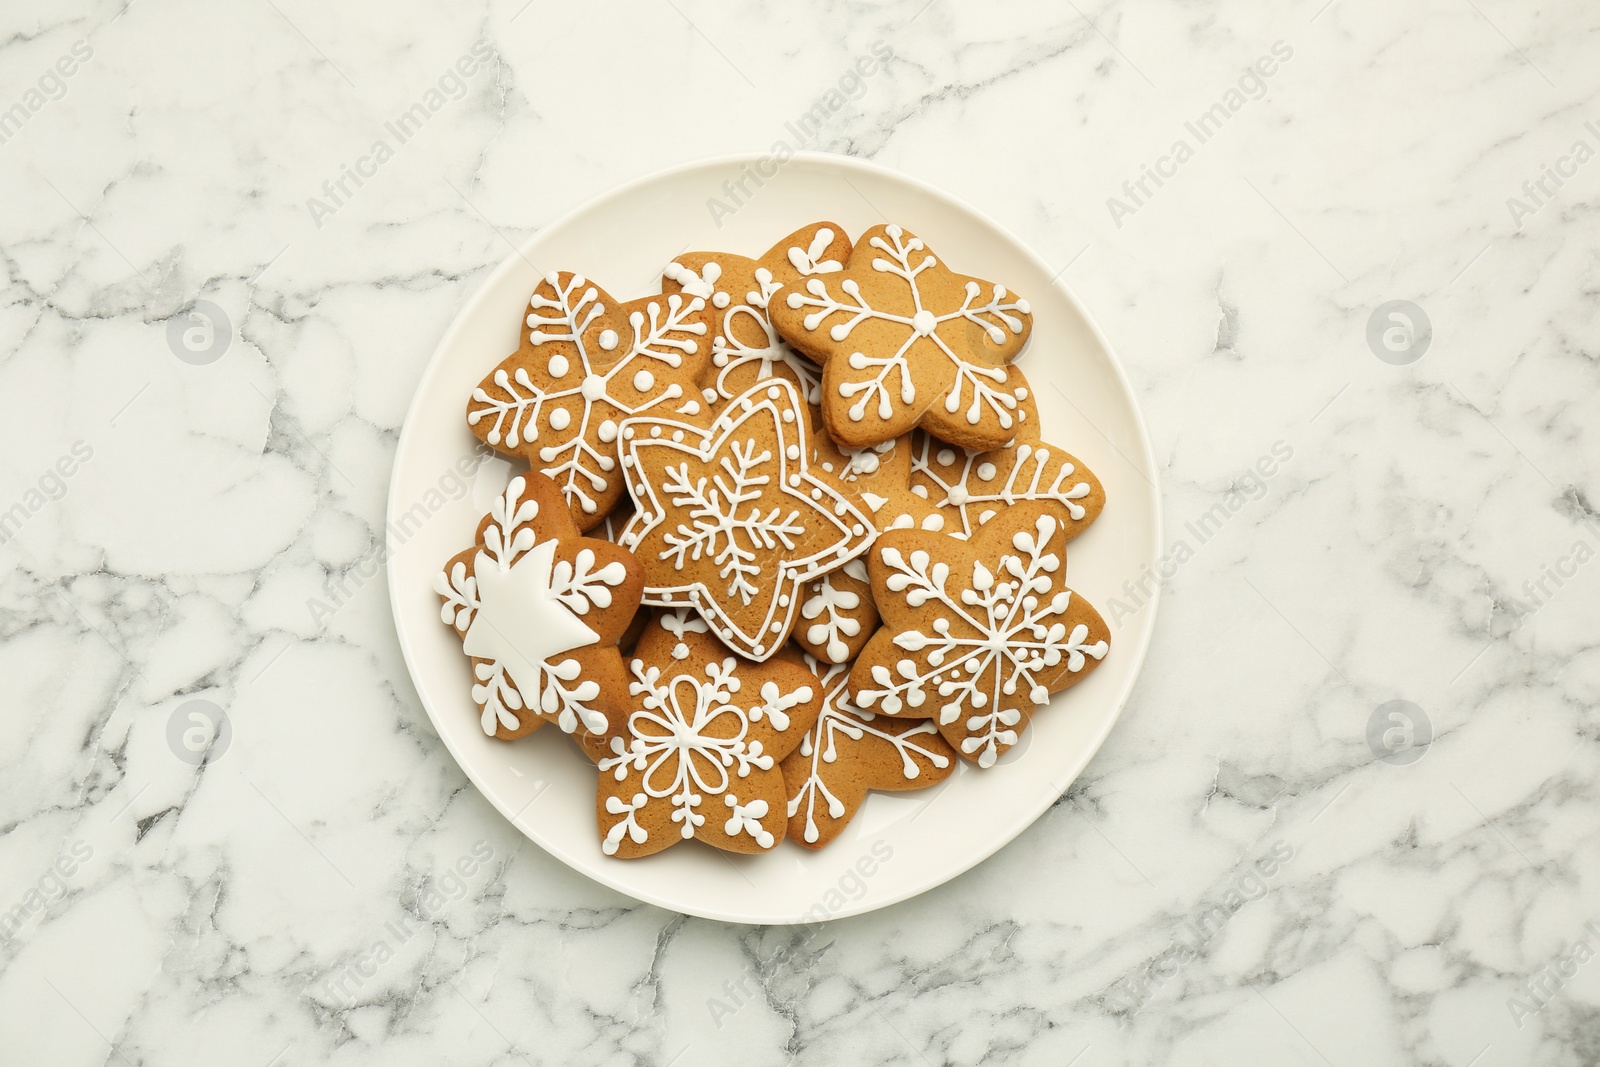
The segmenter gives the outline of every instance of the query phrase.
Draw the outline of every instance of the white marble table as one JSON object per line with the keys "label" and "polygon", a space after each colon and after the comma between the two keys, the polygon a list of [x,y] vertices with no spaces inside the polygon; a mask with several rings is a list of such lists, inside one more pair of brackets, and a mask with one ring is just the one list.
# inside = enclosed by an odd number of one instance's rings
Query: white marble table
{"label": "white marble table", "polygon": [[[0,562],[0,1063],[38,1065],[941,1063],[1585,1064],[1600,1056],[1600,789],[1596,594],[1600,587],[1600,263],[1600,11],[1580,0],[1179,4],[717,4],[679,0],[613,5],[238,2],[16,3],[0,11]],[[611,894],[543,855],[488,807],[444,752],[410,687],[374,568],[392,449],[415,379],[449,318],[515,242],[603,187],[707,154],[766,150],[778,141],[870,158],[948,187],[1026,237],[1097,316],[1136,384],[1161,460],[1171,558],[1154,648],[1123,722],[1065,799],[995,859],[919,900],[803,935],[689,920]],[[208,707],[224,709],[229,732],[203,768],[179,757],[209,733]],[[1425,353],[1385,307],[1409,300],[1432,322]],[[857,85],[844,76],[878,42],[894,59]],[[186,336],[168,320],[194,305],[218,324]],[[336,612],[307,610],[335,585],[347,592]]]}

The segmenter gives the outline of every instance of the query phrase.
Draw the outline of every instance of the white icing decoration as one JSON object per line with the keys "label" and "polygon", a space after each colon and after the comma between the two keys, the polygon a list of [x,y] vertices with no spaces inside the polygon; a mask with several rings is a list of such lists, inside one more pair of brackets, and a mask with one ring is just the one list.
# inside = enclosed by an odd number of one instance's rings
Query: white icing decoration
{"label": "white icing decoration", "polygon": [[757,841],[760,848],[767,849],[774,847],[775,836],[761,825],[760,820],[769,814],[769,806],[765,799],[757,799],[746,805],[741,805],[731,792],[724,796],[726,805],[732,809],[730,816],[724,825],[724,833],[731,837],[735,837],[742,833],[747,833]]}
{"label": "white icing decoration", "polygon": [[[683,367],[683,357],[699,350],[695,337],[706,333],[706,324],[690,320],[705,307],[704,299],[675,294],[647,303],[648,314],[635,310],[628,318],[634,338],[627,352],[602,370],[593,360],[583,337],[605,310],[598,300],[598,290],[581,275],[571,275],[564,286],[559,274],[552,273],[530,299],[530,338],[534,344],[565,341],[576,348],[577,368],[562,354],[553,355],[547,365],[551,377],[569,384],[547,389],[533,382],[521,366],[511,376],[501,367],[491,377],[495,393],[480,385],[474,390],[467,417],[470,426],[492,416],[494,421],[485,437],[489,444],[515,450],[538,440],[542,410],[547,402],[578,396],[584,402],[575,431],[566,440],[537,450],[542,470],[556,480],[569,504],[576,502],[584,512],[594,513],[597,506],[594,494],[607,492],[616,460],[611,450],[598,450],[587,440],[591,424],[609,412],[596,413],[598,404],[624,415],[640,414],[682,396],[682,388],[675,384],[654,398],[621,397],[611,387],[618,374],[631,381],[642,363],[653,363],[674,369]],[[601,330],[598,345],[609,353],[621,343],[615,329]],[[603,444],[610,444],[604,429],[615,422],[605,417],[595,434]],[[564,433],[572,424],[570,414],[566,423],[547,422],[553,432]],[[575,382],[567,373],[576,368]],[[554,297],[544,296],[546,285]]]}
{"label": "white icing decoration", "polygon": [[[613,736],[609,755],[599,760],[599,771],[624,782],[630,770],[641,772],[643,804],[636,793],[631,804],[607,802],[608,813],[626,816],[609,828],[601,847],[614,855],[624,834],[640,845],[649,839],[634,815],[652,800],[667,799],[682,838],[691,838],[707,818],[700,809],[706,797],[727,793],[735,778],[746,778],[753,770],[772,771],[775,761],[758,740],[748,740],[751,722],[767,718],[776,731],[788,730],[788,710],[813,698],[811,688],[804,686],[784,695],[770,680],[762,686],[759,702],[747,710],[734,701],[742,686],[736,657],[706,664],[703,679],[689,673],[665,672],[638,659],[631,660],[630,694],[640,699],[641,708],[631,713],[627,725],[628,741]],[[751,806],[739,815],[761,818]]]}
{"label": "white icing decoration", "polygon": [[678,640],[671,651],[671,657],[677,661],[688,657],[690,650],[684,639],[685,633],[709,633],[708,622],[687,608],[678,608],[661,616],[659,622],[663,629],[673,634]]}
{"label": "white icing decoration", "polygon": [[548,422],[553,430],[560,431],[565,429],[570,423],[571,415],[565,408],[553,408],[549,415]]}
{"label": "white icing decoration", "polygon": [[[662,606],[696,605],[725,644],[750,658],[765,659],[782,644],[767,643],[766,634],[791,632],[799,606],[801,584],[866,551],[875,535],[869,518],[834,487],[817,479],[808,468],[809,431],[803,418],[785,422],[781,413],[801,407],[793,385],[782,378],[757,386],[736,400],[709,430],[654,418],[630,419],[624,426],[623,457],[640,510],[627,529],[636,551],[669,561],[680,572],[689,561],[708,559],[715,563],[718,580],[712,588],[686,578],[681,584],[646,586],[645,603]],[[638,458],[649,448],[671,449],[666,459],[644,464]],[[751,620],[748,631],[735,624],[726,605],[736,605]],[[644,476],[646,468],[658,472],[659,486]],[[657,435],[664,430],[684,435],[680,441]],[[675,507],[681,516],[670,526],[665,519]],[[794,459],[787,454],[790,443],[801,445]],[[768,448],[759,439],[769,434],[776,447]]]}
{"label": "white icing decoration", "polygon": [[862,605],[862,597],[855,591],[834,585],[834,574],[830,573],[822,576],[811,585],[812,594],[802,602],[800,617],[810,624],[806,630],[806,639],[810,646],[819,646],[825,650],[822,658],[831,663],[842,664],[848,659],[851,651],[846,639],[858,636],[862,629],[861,621],[851,615]]}
{"label": "white icing decoration", "polygon": [[[786,367],[800,386],[808,404],[819,404],[821,397],[821,371],[780,338],[768,318],[767,309],[771,297],[781,288],[767,268],[759,267],[754,273],[759,290],[746,292],[743,302],[734,303],[730,294],[719,290],[711,298],[714,306],[725,310],[719,332],[713,341],[713,364],[720,368],[714,390],[708,390],[708,400],[731,400],[736,394],[736,388],[729,376],[738,368],[756,364],[755,383],[773,377],[777,365]],[[758,346],[747,345],[738,335],[739,319],[749,319],[747,324],[760,330],[765,340]],[[715,266],[719,278],[722,269],[716,263],[707,263],[707,273]]]}
{"label": "white icing decoration", "polygon": [[932,720],[924,720],[912,729],[897,734],[877,728],[874,714],[863,711],[850,701],[848,689],[849,665],[823,664],[808,654],[804,662],[817,678],[824,695],[821,713],[812,729],[801,742],[800,753],[809,760],[807,777],[788,800],[787,814],[792,819],[804,803],[806,811],[804,835],[806,842],[816,842],[820,835],[815,819],[818,799],[825,803],[828,817],[836,820],[846,816],[847,808],[828,787],[822,775],[822,764],[836,764],[841,750],[870,737],[888,742],[902,758],[901,772],[906,780],[911,781],[921,776],[918,757],[940,770],[949,766],[949,758],[915,743],[912,738],[938,734]]}
{"label": "white icing decoration", "polygon": [[992,766],[1002,749],[1015,745],[1021,716],[1018,697],[1037,706],[1048,702],[1049,692],[1040,677],[1054,677],[1063,661],[1069,673],[1081,671],[1089,658],[1102,659],[1109,649],[1105,639],[1087,644],[1088,628],[1082,622],[1069,629],[1061,619],[1070,606],[1072,594],[1061,581],[1064,561],[1046,548],[1059,525],[1055,517],[1039,516],[1033,532],[1020,531],[1011,539],[1014,552],[1000,555],[996,575],[981,561],[974,561],[970,589],[961,589],[958,601],[946,591],[952,568],[918,549],[907,560],[896,546],[883,547],[879,558],[890,571],[885,594],[899,594],[907,606],[919,612],[919,628],[896,632],[892,643],[922,660],[902,659],[891,667],[875,663],[870,672],[872,686],[857,691],[857,705],[891,714],[922,708],[931,701],[940,723],[947,726],[960,720],[966,736],[960,750],[977,756],[980,767]]}
{"label": "white icing decoration", "polygon": [[[938,505],[958,508],[961,518],[959,536],[966,537],[1004,507],[1027,501],[1041,501],[1057,506],[1074,522],[1084,521],[1088,511],[1078,502],[1092,493],[1088,481],[1075,479],[1077,468],[1052,446],[1036,443],[1019,443],[1006,450],[958,453],[949,448],[934,449],[934,438],[918,431],[911,450],[912,492]],[[995,460],[1010,464],[1003,480],[994,482],[1001,472]],[[916,480],[919,475],[935,485],[935,492],[931,495],[926,484]]]}
{"label": "white icing decoration", "polygon": [[650,371],[642,369],[635,374],[632,383],[635,389],[640,392],[646,392],[654,386],[654,377]]}
{"label": "white icing decoration", "polygon": [[626,566],[615,561],[597,569],[594,551],[582,548],[573,561],[555,561],[556,539],[538,540],[530,524],[538,515],[537,501],[523,498],[527,481],[518,476],[492,506],[482,548],[474,555],[470,577],[461,562],[436,577],[435,587],[446,599],[440,617],[461,632],[464,652],[487,663],[476,664],[473,697],[482,707],[481,727],[491,736],[499,726],[514,731],[520,723],[515,713],[527,707],[556,717],[559,727],[570,734],[580,724],[597,734],[607,730],[607,717],[587,705],[600,693],[597,682],[579,679],[579,663],[561,654],[596,642],[599,636],[581,620],[592,609],[610,607],[613,588],[626,580]]}
{"label": "white icing decoration", "polygon": [[815,234],[808,248],[803,250],[798,247],[790,247],[787,252],[788,260],[800,274],[807,276],[842,271],[844,266],[837,260],[820,260],[836,236],[830,227],[821,227]]}
{"label": "white icing decoration", "polygon": [[[891,242],[875,235],[868,244],[885,255],[871,259],[872,269],[904,279],[916,310],[910,317],[880,310],[867,305],[855,280],[846,276],[838,286],[844,297],[834,296],[822,278],[808,279],[804,292],[792,291],[787,298],[789,308],[817,308],[802,319],[805,330],[815,331],[836,314],[844,317],[829,328],[829,337],[836,342],[846,340],[857,325],[870,318],[906,326],[906,338],[891,356],[874,358],[857,351],[848,356],[848,366],[857,371],[876,370],[869,380],[840,382],[837,389],[843,398],[860,397],[845,413],[853,421],[862,421],[872,400],[876,397],[878,418],[889,419],[894,409],[889,377],[898,373],[900,403],[911,406],[917,398],[906,353],[917,340],[927,338],[956,366],[956,376],[945,399],[945,410],[953,415],[963,407],[966,384],[971,385],[971,401],[964,414],[969,424],[979,424],[986,408],[996,416],[1002,429],[1012,428],[1018,399],[1004,388],[1008,375],[1005,369],[973,363],[956,354],[935,330],[944,322],[962,318],[998,343],[1005,335],[997,321],[1017,335],[1024,329],[1024,320],[1011,312],[1027,312],[1019,302],[1005,303],[1006,288],[996,284],[988,304],[973,306],[981,291],[975,282],[966,283],[962,305],[942,315],[924,307],[917,276],[938,264],[930,253],[913,265],[912,254],[926,249],[920,237],[902,241],[905,232],[893,224],[884,229]],[[798,250],[790,249],[791,261]]]}

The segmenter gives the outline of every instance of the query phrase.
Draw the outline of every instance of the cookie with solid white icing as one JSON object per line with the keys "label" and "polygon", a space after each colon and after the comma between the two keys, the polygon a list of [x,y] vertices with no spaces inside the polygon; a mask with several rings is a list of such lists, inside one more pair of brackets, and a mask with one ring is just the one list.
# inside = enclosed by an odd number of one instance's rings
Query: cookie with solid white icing
{"label": "cookie with solid white icing", "polygon": [[1028,500],[995,515],[966,541],[924,530],[892,530],[881,535],[868,555],[874,596],[885,625],[871,639],[851,670],[849,690],[857,707],[886,715],[933,719],[944,737],[966,758],[986,768],[1016,743],[1035,711],[1049,702],[1049,696],[1084,679],[1108,654],[1110,633],[1099,612],[1066,585],[1066,529],[1049,504]]}
{"label": "cookie with solid white icing", "polygon": [[504,740],[519,738],[551,722],[567,733],[607,735],[621,728],[622,656],[616,644],[638,609],[644,576],[630,553],[613,543],[580,536],[558,487],[548,476],[532,473],[513,478],[478,527],[475,547],[455,555],[434,579],[442,601],[441,619],[458,633],[473,670],[472,696],[485,734]]}
{"label": "cookie with solid white icing", "polygon": [[927,788],[946,780],[955,770],[957,755],[930,720],[888,717],[864,711],[852,704],[847,689],[849,666],[821,662],[813,656],[785,653],[811,671],[823,695],[820,713],[798,748],[783,761],[782,768],[788,795],[788,836],[806,848],[819,849],[833,840],[854,816],[870,790],[905,791]]}
{"label": "cookie with solid white icing", "polygon": [[[935,256],[921,238],[897,225],[874,226],[859,237],[847,260],[816,262],[810,253],[829,223],[802,229],[761,260],[785,287],[768,305],[771,320],[779,335],[823,365],[822,412],[831,435],[844,446],[862,447],[900,436],[917,425],[961,447],[984,449],[1002,446],[1022,433],[1024,404],[1031,391],[1020,371],[1008,365],[1023,349],[1033,328],[1029,303],[1000,284],[956,273]],[[793,269],[795,261],[810,266],[808,275]]]}
{"label": "cookie with solid white icing", "polygon": [[620,540],[635,553],[645,574],[645,604],[693,608],[705,618],[716,636],[741,655],[757,661],[767,660],[787,641],[799,617],[802,587],[814,578],[836,570],[865,552],[876,532],[862,501],[841,482],[813,466],[806,410],[792,382],[773,377],[731,401],[708,428],[653,416],[625,420],[621,428],[621,465],[637,509]]}
{"label": "cookie with solid white icing", "polygon": [[620,303],[582,274],[551,272],[536,286],[528,306],[519,348],[480,382],[469,398],[465,417],[473,433],[498,451],[525,459],[532,468],[556,480],[573,518],[582,531],[596,527],[625,492],[616,457],[620,420],[646,412],[691,420],[708,418],[699,384],[711,357],[711,307],[705,299],[677,292]]}
{"label": "cookie with solid white icing", "polygon": [[620,859],[643,857],[693,837],[727,852],[756,853],[771,851],[786,836],[788,795],[780,765],[811,728],[821,708],[821,687],[803,666],[779,658],[757,665],[741,658],[711,635],[703,620],[685,611],[662,613],[646,629],[628,662],[627,713],[620,734],[584,743],[599,768],[596,813],[602,851]]}

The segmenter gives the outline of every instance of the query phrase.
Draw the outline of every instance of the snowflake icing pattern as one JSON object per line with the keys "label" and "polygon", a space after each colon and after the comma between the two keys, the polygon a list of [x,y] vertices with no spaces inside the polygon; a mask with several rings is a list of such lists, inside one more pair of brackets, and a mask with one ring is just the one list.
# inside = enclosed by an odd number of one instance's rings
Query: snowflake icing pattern
{"label": "snowflake icing pattern", "polygon": [[959,527],[950,524],[941,528],[962,539],[1003,510],[1024,501],[1042,501],[1053,505],[1056,516],[1064,521],[1069,539],[1081,532],[1099,515],[1105,496],[1095,476],[1074,457],[1060,449],[1036,440],[985,452],[953,448],[918,430],[913,436],[910,464],[911,491],[942,513],[959,519]]}
{"label": "snowflake icing pattern", "polygon": [[623,462],[638,508],[622,539],[634,550],[646,572],[646,604],[695,607],[734,651],[761,661],[773,655],[794,628],[804,582],[839,567],[867,550],[875,533],[869,517],[837,488],[810,474],[804,412],[791,382],[773,378],[734,400],[709,430],[652,418],[629,420],[623,427]]}
{"label": "snowflake icing pattern", "polygon": [[661,409],[678,415],[697,416],[703,407],[697,383],[708,358],[703,336],[709,331],[703,298],[675,293],[619,305],[582,275],[552,271],[531,296],[525,344],[475,388],[467,412],[468,426],[490,446],[526,459],[557,482],[575,518],[584,530],[597,524],[623,492],[615,477],[617,428],[624,417]]}
{"label": "snowflake icing pattern", "polygon": [[[664,826],[674,827],[679,840],[698,836],[733,851],[770,850],[782,834],[782,823],[762,825],[775,812],[762,794],[781,795],[782,778],[776,763],[791,750],[809,721],[791,723],[813,699],[813,687],[765,680],[747,707],[738,701],[746,685],[740,674],[746,669],[735,656],[706,656],[706,649],[726,651],[713,638],[688,632],[693,660],[688,650],[660,665],[654,654],[686,637],[682,630],[675,633],[653,633],[641,642],[640,654],[632,660],[630,690],[638,709],[629,715],[624,736],[615,736],[598,758],[605,814],[617,818],[602,821],[602,850],[615,856],[627,839],[636,855],[668,846],[672,840],[651,840],[651,828],[664,825],[655,809],[665,800],[669,814]],[[794,741],[782,737],[796,724]]]}
{"label": "snowflake icing pattern", "polygon": [[1032,527],[1017,530],[997,558],[980,552],[967,579],[935,555],[943,544],[959,548],[962,543],[939,534],[909,533],[910,543],[922,546],[903,553],[899,531],[886,535],[875,552],[887,572],[888,603],[878,605],[891,624],[869,643],[851,679],[856,704],[892,715],[934,716],[948,739],[982,767],[991,767],[1002,751],[1015,744],[1031,707],[1047,704],[1050,693],[1069,686],[1091,661],[1102,660],[1109,648],[1104,621],[1059,581],[1064,568],[1061,524],[1038,505],[1031,505]]}
{"label": "snowflake icing pattern", "polygon": [[[808,278],[802,290],[791,290],[783,301],[789,309],[805,312],[799,323],[808,332],[826,328],[826,337],[840,347],[827,362],[824,385],[852,402],[846,410],[850,422],[861,423],[870,410],[885,422],[895,418],[897,405],[924,408],[942,392],[945,436],[960,425],[956,415],[964,415],[966,437],[979,432],[975,429],[986,415],[993,415],[1003,433],[989,444],[998,445],[1013,436],[1020,422],[1016,408],[1028,393],[1020,373],[1003,365],[1020,347],[1019,340],[1030,324],[1030,304],[994,283],[985,302],[982,283],[968,277],[960,287],[961,303],[950,307],[931,306],[920,277],[927,271],[946,271],[920,238],[890,224],[868,237],[866,244],[877,253],[869,256],[859,243],[834,291],[825,277]],[[864,322],[888,323],[900,339],[892,354],[872,356],[848,347],[852,333]],[[904,293],[882,294],[876,307],[861,291],[869,271],[902,279]],[[924,340],[945,357],[931,370],[917,373],[908,354]]]}
{"label": "snowflake icing pattern", "polygon": [[[850,701],[847,688],[849,666],[823,663],[808,655],[803,658],[823,692],[823,706],[816,723],[802,741],[799,750],[784,763],[790,791],[787,813],[792,822],[805,808],[800,838],[811,845],[821,840],[817,808],[820,803],[826,819],[836,823],[846,819],[870,786],[900,790],[931,786],[948,776],[940,772],[954,769],[950,749],[929,719],[909,724],[862,711]],[[893,778],[861,784],[856,791],[841,797],[844,786],[829,784],[830,772],[840,773],[843,782],[850,783],[858,772],[855,765],[866,750],[888,744],[900,761]]]}

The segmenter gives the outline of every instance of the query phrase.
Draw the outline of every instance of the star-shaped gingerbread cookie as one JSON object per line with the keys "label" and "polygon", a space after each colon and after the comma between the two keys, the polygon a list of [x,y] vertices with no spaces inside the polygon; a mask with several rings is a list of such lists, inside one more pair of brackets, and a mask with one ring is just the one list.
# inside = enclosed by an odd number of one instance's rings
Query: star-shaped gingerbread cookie
{"label": "star-shaped gingerbread cookie", "polygon": [[1031,332],[1032,318],[1028,303],[999,284],[951,272],[915,234],[893,224],[871,228],[859,238],[842,270],[803,275],[788,255],[805,245],[809,228],[791,235],[789,247],[767,254],[761,262],[785,288],[768,306],[777,333],[823,366],[822,410],[825,423],[836,440],[849,448],[869,445],[902,435],[916,425],[962,447],[985,449],[1002,446],[1018,435],[1029,386],[1019,371],[1007,364],[1020,353]]}
{"label": "star-shaped gingerbread cookie", "polygon": [[790,381],[772,378],[733,400],[707,429],[660,417],[626,419],[621,428],[622,467],[637,509],[621,540],[638,558],[645,575],[645,604],[693,607],[705,617],[715,634],[740,654],[760,662],[772,656],[790,636],[799,613],[801,588],[808,580],[838,568],[865,552],[875,535],[871,519],[857,499],[836,480],[812,468],[804,406]]}
{"label": "star-shaped gingerbread cookie", "polygon": [[1109,630],[1098,612],[1065,584],[1065,528],[1048,505],[1028,501],[997,515],[965,542],[942,533],[905,529],[883,533],[869,555],[869,570],[884,625],[870,640],[851,671],[850,692],[857,707],[886,714],[935,719],[942,734],[967,758],[986,768],[1017,742],[1033,713],[1055,693],[1085,678],[1109,652]]}
{"label": "star-shaped gingerbread cookie", "polygon": [[[677,291],[706,300],[713,310],[712,359],[704,382],[707,402],[719,408],[757,384],[775,377],[787,379],[795,385],[807,405],[814,426],[820,417],[821,369],[778,336],[769,319],[768,305],[781,288],[770,269],[753,259],[722,252],[693,252],[679,255],[664,271],[663,292]],[[826,230],[817,254],[826,262],[847,255],[851,246],[843,231]]]}
{"label": "star-shaped gingerbread cookie", "polygon": [[620,303],[580,274],[552,271],[533,292],[520,346],[475,388],[467,406],[467,422],[475,435],[501,452],[526,459],[530,467],[555,479],[580,530],[596,527],[624,493],[617,470],[617,436],[621,419],[648,411],[691,420],[705,415],[699,382],[709,361],[711,310],[702,297],[673,293]]}
{"label": "star-shaped gingerbread cookie", "polygon": [[823,663],[811,656],[792,655],[813,674],[822,693],[821,713],[796,750],[781,763],[788,792],[789,837],[808,848],[820,848],[832,841],[852,819],[870,790],[901,791],[928,788],[948,778],[955,770],[955,752],[930,720],[889,717],[862,711],[851,702],[847,689],[849,666]]}
{"label": "star-shaped gingerbread cookie", "polygon": [[963,539],[1000,512],[1027,500],[1047,503],[1063,525],[1067,541],[1077,536],[1098,517],[1107,500],[1102,484],[1082,462],[1062,449],[1038,440],[1019,441],[999,449],[979,452],[954,448],[919,430],[911,436],[909,485],[911,493],[943,519],[939,524],[917,523],[924,529],[939,529]]}
{"label": "star-shaped gingerbread cookie", "polygon": [[476,547],[455,555],[435,578],[435,587],[442,599],[441,618],[459,634],[473,669],[472,694],[484,733],[507,740],[526,735],[550,721],[565,731],[607,735],[620,727],[622,660],[617,644],[638,607],[644,579],[631,554],[615,544],[578,535],[556,483],[540,473],[514,477],[478,527]]}

